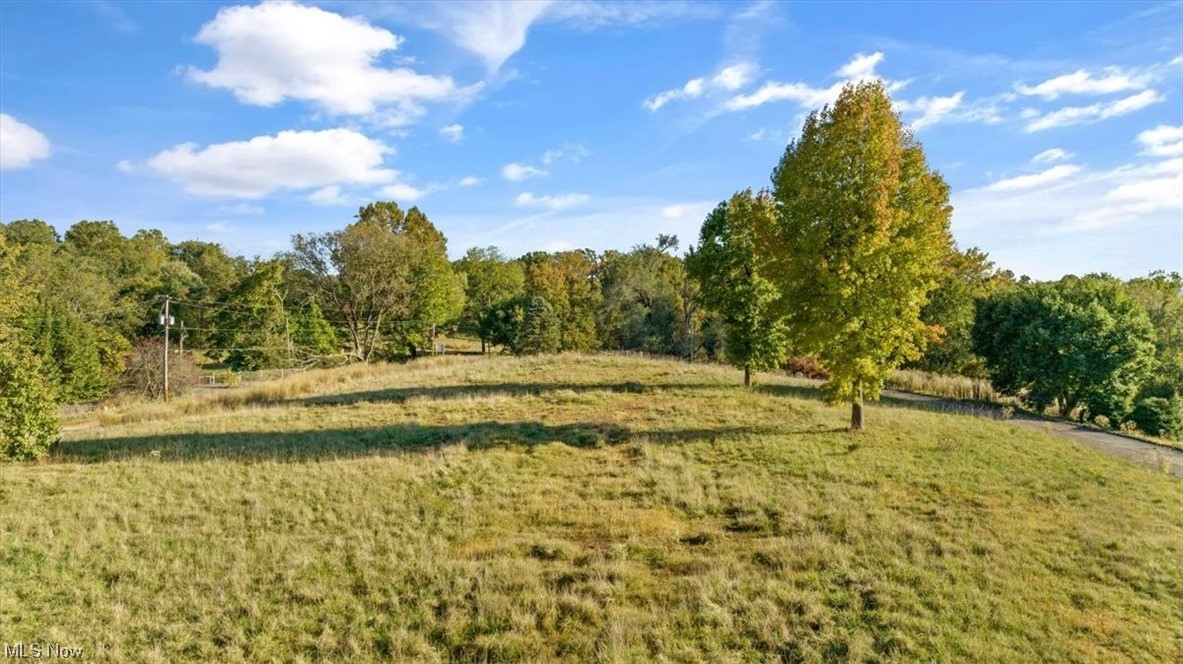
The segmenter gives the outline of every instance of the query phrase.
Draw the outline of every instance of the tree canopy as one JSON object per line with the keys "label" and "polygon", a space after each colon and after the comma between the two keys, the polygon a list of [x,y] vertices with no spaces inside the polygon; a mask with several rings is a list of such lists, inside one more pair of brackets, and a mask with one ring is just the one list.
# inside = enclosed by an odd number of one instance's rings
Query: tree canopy
{"label": "tree canopy", "polygon": [[941,262],[951,249],[949,188],[939,174],[929,169],[922,148],[895,113],[882,81],[846,85],[834,105],[808,116],[800,137],[790,143],[772,177],[780,221],[771,239],[775,273],[793,346],[818,358],[832,376],[826,386],[831,399],[852,402],[852,428],[862,428],[862,399],[876,397],[889,373],[903,361],[917,359],[938,331],[920,316],[942,274]]}

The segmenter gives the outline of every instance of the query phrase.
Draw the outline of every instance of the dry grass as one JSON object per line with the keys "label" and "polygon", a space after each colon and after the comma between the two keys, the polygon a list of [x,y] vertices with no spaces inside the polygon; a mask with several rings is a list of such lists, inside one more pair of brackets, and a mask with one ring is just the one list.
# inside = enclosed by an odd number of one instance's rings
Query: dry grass
{"label": "dry grass", "polygon": [[0,466],[0,636],[7,641],[61,641],[103,660],[468,661],[1177,661],[1183,637],[1183,482],[1011,424],[890,407],[872,407],[865,435],[845,433],[846,408],[826,406],[804,382],[765,376],[759,389],[744,391],[734,370],[638,358],[570,355],[532,359],[442,357],[399,366],[357,367],[305,374],[222,397],[124,409],[94,429],[72,431],[49,464]]}

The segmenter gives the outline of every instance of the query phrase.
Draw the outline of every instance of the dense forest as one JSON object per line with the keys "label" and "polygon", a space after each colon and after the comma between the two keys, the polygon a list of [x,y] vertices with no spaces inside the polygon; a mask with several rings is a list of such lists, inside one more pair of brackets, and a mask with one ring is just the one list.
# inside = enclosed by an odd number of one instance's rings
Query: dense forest
{"label": "dense forest", "polygon": [[[699,361],[725,360],[751,374],[808,362],[827,378],[831,398],[853,403],[852,425],[860,427],[862,399],[875,397],[888,372],[900,366],[991,379],[997,389],[1032,406],[1115,427],[1127,421],[1157,436],[1183,435],[1183,277],[1162,271],[1127,281],[1096,274],[1040,284],[998,268],[979,249],[958,249],[949,234],[948,186],[926,165],[921,147],[897,119],[880,84],[847,88],[835,106],[813,114],[772,175],[772,189],[738,192],[707,215],[697,242],[683,254],[678,237],[663,236],[628,251],[533,252],[511,259],[494,247],[469,249],[459,260],[449,260],[447,240],[422,209],[385,201],[366,205],[337,232],[293,235],[290,249],[268,258],[232,256],[220,244],[191,239],[173,243],[158,230],[143,229],[128,237],[111,221],[78,221],[61,232],[46,220],[18,220],[0,225],[0,456],[21,458],[41,455],[55,430],[54,405],[96,402],[122,391],[159,399],[166,310],[174,393],[190,387],[203,369],[255,370],[411,359],[431,349],[442,334],[479,338],[483,351],[523,354],[602,350],[640,351]],[[859,177],[833,155],[850,147],[849,133],[865,125],[882,134],[857,154]]]}

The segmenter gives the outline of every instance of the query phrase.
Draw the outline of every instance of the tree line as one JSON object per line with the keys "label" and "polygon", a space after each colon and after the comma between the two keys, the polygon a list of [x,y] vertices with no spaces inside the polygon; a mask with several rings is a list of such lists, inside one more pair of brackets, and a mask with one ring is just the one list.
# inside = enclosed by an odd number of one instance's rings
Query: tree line
{"label": "tree line", "polygon": [[1039,284],[996,268],[981,250],[956,248],[949,231],[949,186],[926,162],[922,148],[895,113],[881,83],[847,86],[835,104],[812,114],[771,173],[771,188],[739,191],[706,216],[697,242],[680,256],[678,238],[666,235],[627,251],[532,252],[510,259],[495,247],[469,249],[459,260],[449,261],[446,238],[421,209],[383,201],[367,205],[340,231],[293,235],[290,250],[268,258],[232,256],[220,244],[195,240],[172,243],[158,230],[142,230],[126,238],[111,221],[80,221],[61,233],[38,219],[0,224],[0,457],[38,457],[55,430],[55,405],[98,401],[121,389],[159,397],[163,303],[174,320],[169,339],[179,374],[193,373],[192,357],[237,371],[415,358],[445,332],[479,338],[482,351],[523,354],[624,349],[696,360],[725,360],[743,370],[746,385],[755,372],[799,365],[805,357],[825,376],[828,397],[851,404],[853,429],[863,427],[863,400],[875,399],[891,371],[900,366],[992,379],[997,389],[1028,404],[1116,427],[1127,421],[1158,435],[1183,435],[1183,281],[1177,273],[1158,273],[1125,282],[1100,274]]}

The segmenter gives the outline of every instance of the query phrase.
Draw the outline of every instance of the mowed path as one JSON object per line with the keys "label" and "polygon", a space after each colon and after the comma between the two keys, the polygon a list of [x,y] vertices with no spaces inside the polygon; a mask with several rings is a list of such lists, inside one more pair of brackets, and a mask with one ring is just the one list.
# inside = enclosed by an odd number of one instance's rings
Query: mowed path
{"label": "mowed path", "polygon": [[[1009,421],[1019,425],[1051,432],[1085,446],[1163,471],[1173,476],[1183,479],[1183,450],[1168,447],[1063,421],[1049,420],[1020,415]],[[981,416],[996,416],[995,410],[932,396],[885,390],[883,395],[889,399],[928,405],[937,410],[959,412]]]}

